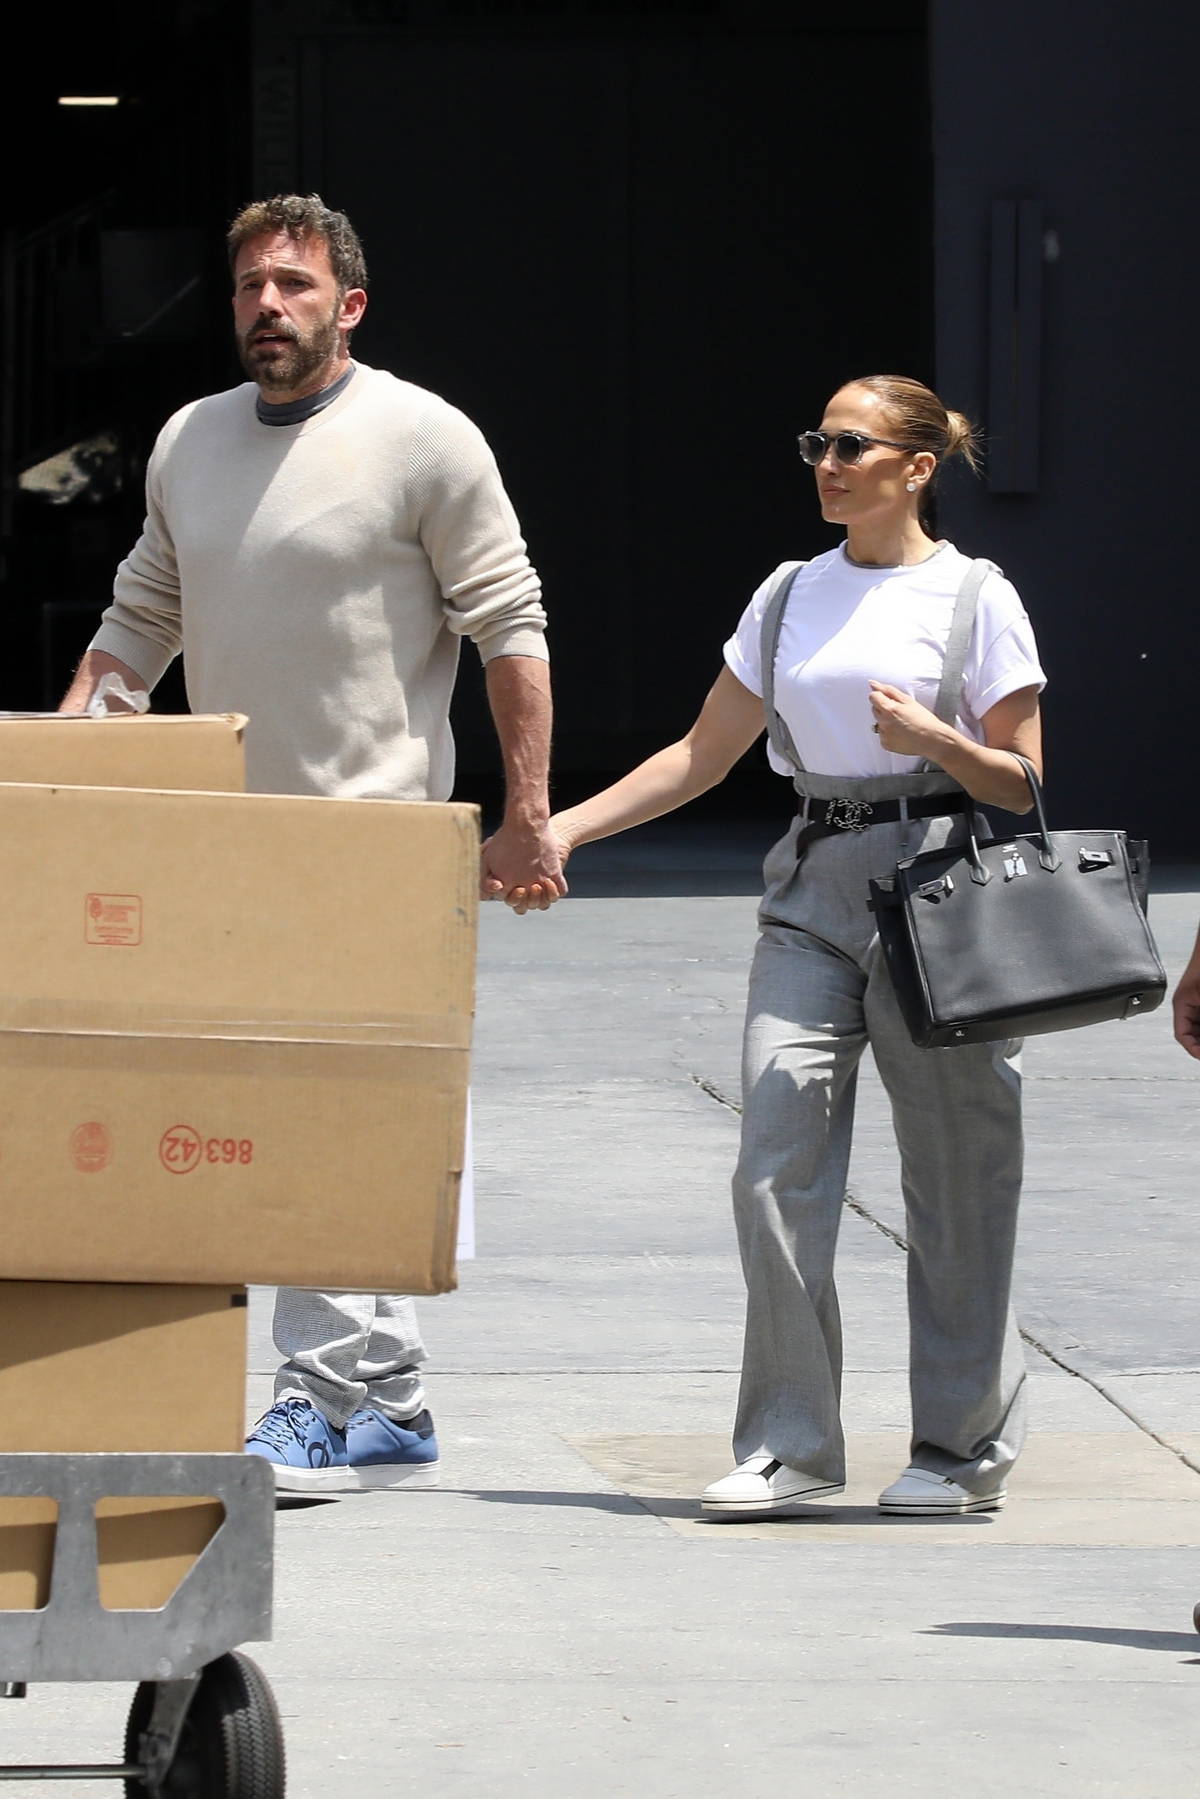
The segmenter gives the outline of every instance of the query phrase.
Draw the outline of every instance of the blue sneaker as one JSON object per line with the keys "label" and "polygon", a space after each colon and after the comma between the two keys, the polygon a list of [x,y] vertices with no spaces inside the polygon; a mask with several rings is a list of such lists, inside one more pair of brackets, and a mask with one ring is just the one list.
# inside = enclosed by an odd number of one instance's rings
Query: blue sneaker
{"label": "blue sneaker", "polygon": [[427,1410],[401,1423],[388,1418],[377,1410],[363,1407],[352,1416],[346,1427],[346,1442],[351,1485],[363,1490],[436,1487],[439,1479],[438,1447],[432,1419]]}
{"label": "blue sneaker", "polygon": [[357,1484],[348,1468],[346,1431],[334,1425],[307,1400],[295,1397],[277,1401],[257,1423],[246,1442],[246,1451],[273,1464],[277,1491],[303,1493],[353,1490]]}

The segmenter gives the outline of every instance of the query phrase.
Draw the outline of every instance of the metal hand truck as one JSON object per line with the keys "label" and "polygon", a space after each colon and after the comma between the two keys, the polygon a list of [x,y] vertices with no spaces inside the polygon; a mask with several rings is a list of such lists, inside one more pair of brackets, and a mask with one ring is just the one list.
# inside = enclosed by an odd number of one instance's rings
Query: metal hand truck
{"label": "metal hand truck", "polygon": [[[48,1602],[41,1610],[0,1612],[0,1697],[22,1698],[30,1682],[137,1680],[120,1764],[0,1766],[0,1782],[24,1779],[124,1780],[127,1799],[284,1799],[285,1752],[278,1713],[268,1683],[252,1659],[232,1651],[243,1641],[268,1639],[271,1629],[275,1489],[271,1467],[261,1459],[243,1454],[0,1454],[0,1496],[49,1497],[57,1502],[58,1514]],[[100,1606],[95,1505],[101,1498],[165,1496],[216,1499],[224,1508],[224,1520],[166,1605],[155,1611],[111,1611]]]}

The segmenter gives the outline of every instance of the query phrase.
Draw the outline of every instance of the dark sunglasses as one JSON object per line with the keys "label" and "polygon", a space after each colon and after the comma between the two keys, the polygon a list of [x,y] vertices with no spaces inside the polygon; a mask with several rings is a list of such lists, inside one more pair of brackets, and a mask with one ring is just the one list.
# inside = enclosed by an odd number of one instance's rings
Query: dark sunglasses
{"label": "dark sunglasses", "polygon": [[810,467],[819,465],[831,447],[838,462],[844,466],[853,466],[860,462],[865,450],[873,444],[907,451],[911,446],[853,431],[846,431],[831,435],[819,430],[810,430],[799,435],[798,441],[801,457]]}

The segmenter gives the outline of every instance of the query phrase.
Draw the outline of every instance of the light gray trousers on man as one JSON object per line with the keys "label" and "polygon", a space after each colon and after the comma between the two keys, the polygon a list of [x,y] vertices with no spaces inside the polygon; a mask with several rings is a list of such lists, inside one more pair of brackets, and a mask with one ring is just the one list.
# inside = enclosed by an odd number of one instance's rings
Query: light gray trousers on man
{"label": "light gray trousers on man", "polygon": [[284,1360],[275,1379],[275,1398],[306,1397],[336,1425],[343,1426],[357,1409],[367,1405],[398,1421],[413,1417],[426,1405],[419,1369],[426,1356],[411,1297],[280,1288],[277,1292],[273,1326],[274,1343]]}
{"label": "light gray trousers on man", "polygon": [[[366,1405],[399,1422],[407,1421],[426,1407],[419,1369],[426,1357],[411,1297],[340,1292],[323,1293],[281,1288],[277,1294],[274,1321],[274,1342],[284,1360],[275,1380],[275,1399],[307,1397],[335,1423],[342,1426],[357,1409]],[[468,1091],[463,1173],[459,1204],[457,1254],[459,1262],[475,1255],[475,1214],[471,1102]]]}
{"label": "light gray trousers on man", "polygon": [[899,856],[941,846],[962,823],[945,817],[845,832],[813,843],[797,868],[794,827],[768,856],[760,936],[751,974],[744,1054],[744,1118],[734,1202],[748,1297],[744,1361],[734,1443],[737,1462],[761,1452],[831,1483],[845,1479],[845,1449],[840,1417],[841,1327],[832,1267],[847,1175],[858,1061],[868,1041],[892,1106],[907,1214],[912,1462],[984,1493],[1014,1462],[1024,1436],[1023,1353],[1009,1299],[1022,1159],[1018,1042],[927,1050],[914,1047],[904,1027],[867,905],[868,878],[890,874]]}

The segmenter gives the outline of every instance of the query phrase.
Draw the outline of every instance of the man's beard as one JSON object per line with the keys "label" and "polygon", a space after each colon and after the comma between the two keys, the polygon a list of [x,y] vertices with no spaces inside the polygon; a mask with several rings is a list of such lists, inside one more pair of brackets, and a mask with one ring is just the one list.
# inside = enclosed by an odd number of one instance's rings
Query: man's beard
{"label": "man's beard", "polygon": [[[289,323],[260,316],[238,342],[239,357],[248,376],[262,388],[286,391],[300,387],[325,366],[336,362],[339,346],[338,318],[340,311],[340,301],[326,322],[313,326],[308,333],[303,333]],[[272,345],[267,355],[260,352],[253,341],[257,335],[264,332],[288,339],[287,345]]]}

